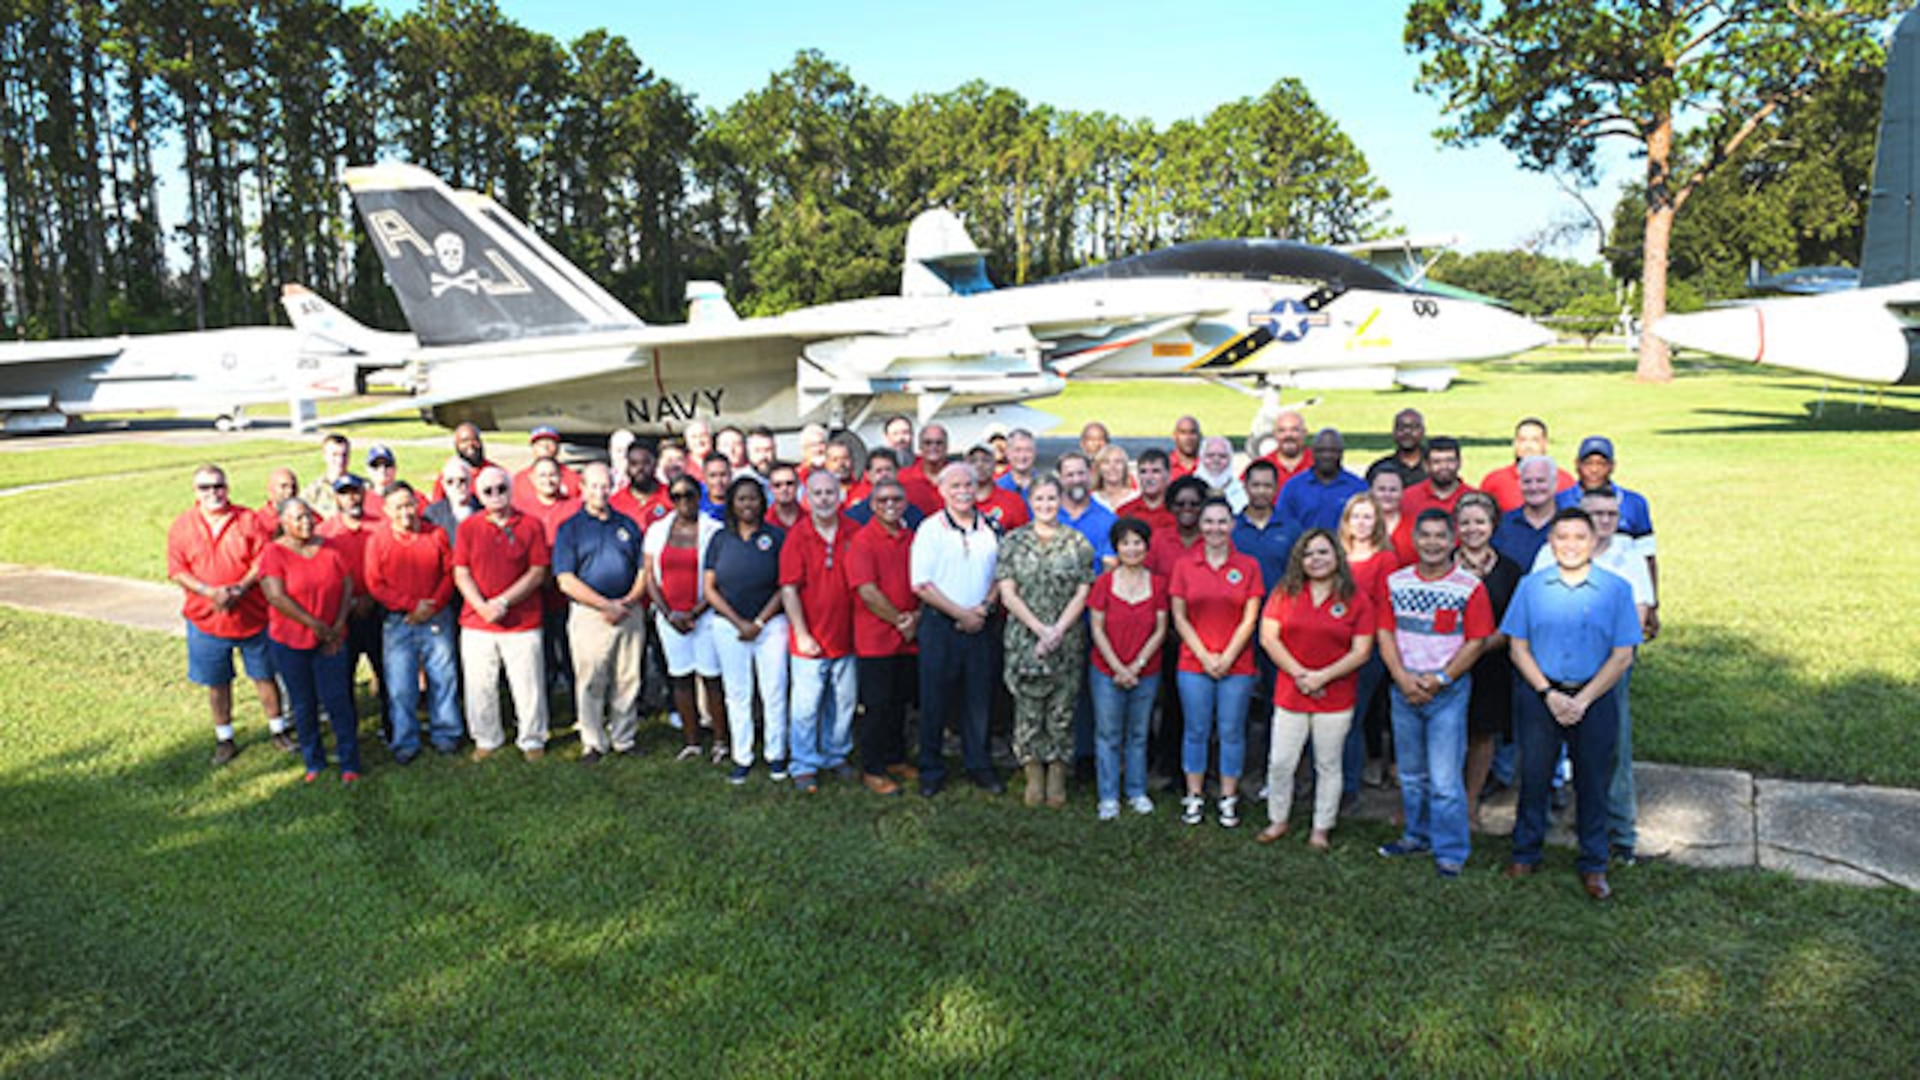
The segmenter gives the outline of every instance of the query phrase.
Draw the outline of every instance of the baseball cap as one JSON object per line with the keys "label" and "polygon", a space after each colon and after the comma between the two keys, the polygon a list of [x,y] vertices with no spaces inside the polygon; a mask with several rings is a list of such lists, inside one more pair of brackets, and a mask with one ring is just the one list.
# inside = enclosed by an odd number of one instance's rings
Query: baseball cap
{"label": "baseball cap", "polygon": [[1595,435],[1587,437],[1581,442],[1576,459],[1582,459],[1593,454],[1600,454],[1610,461],[1616,460],[1613,445],[1608,437]]}
{"label": "baseball cap", "polygon": [[383,445],[374,445],[368,450],[366,462],[369,467],[373,467],[384,464],[391,465],[396,463],[395,455],[389,448]]}
{"label": "baseball cap", "polygon": [[560,437],[556,428],[548,425],[543,425],[534,428],[530,433],[529,442],[536,442],[545,439],[551,439],[558,441]]}
{"label": "baseball cap", "polygon": [[351,490],[362,490],[364,486],[361,478],[350,473],[337,478],[331,486],[336,493]]}

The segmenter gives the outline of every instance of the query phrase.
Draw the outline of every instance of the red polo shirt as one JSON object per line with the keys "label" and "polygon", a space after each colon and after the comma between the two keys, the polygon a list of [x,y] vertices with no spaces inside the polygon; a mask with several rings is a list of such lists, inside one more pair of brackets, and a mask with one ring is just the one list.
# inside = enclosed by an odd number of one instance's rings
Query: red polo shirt
{"label": "red polo shirt", "polygon": [[[536,496],[532,481],[533,465],[513,474],[513,501],[517,505],[534,502]],[[578,500],[582,494],[581,479],[577,471],[566,465],[559,463],[556,459],[559,469],[561,485],[561,499],[566,500]]]}
{"label": "red polo shirt", "polygon": [[932,515],[944,509],[944,501],[939,491],[936,480],[927,476],[921,467],[902,470],[899,480],[906,492],[909,503],[920,509],[923,514]]}
{"label": "red polo shirt", "polygon": [[[1197,545],[1189,556],[1175,563],[1169,585],[1169,596],[1185,600],[1188,621],[1208,650],[1217,652],[1226,649],[1242,619],[1247,601],[1260,599],[1263,591],[1259,566],[1253,558],[1233,550],[1218,569],[1207,563],[1204,545]],[[1234,660],[1228,675],[1253,675],[1255,668],[1251,635],[1248,644]],[[1179,671],[1203,673],[1201,666],[1183,639],[1180,650]]]}
{"label": "red polo shirt", "polygon": [[1401,509],[1403,522],[1415,519],[1426,509],[1437,508],[1453,513],[1462,497],[1475,489],[1463,481],[1458,482],[1452,492],[1445,499],[1436,495],[1431,480],[1424,480],[1405,489]]}
{"label": "red polo shirt", "polygon": [[272,503],[267,503],[251,512],[269,540],[277,536],[280,527],[278,514]]}
{"label": "red polo shirt", "polygon": [[1274,465],[1277,471],[1278,486],[1282,487],[1295,476],[1311,471],[1313,463],[1311,449],[1304,451],[1294,466],[1290,467],[1280,460],[1277,450],[1267,455],[1262,459]]}
{"label": "red polo shirt", "polygon": [[[244,579],[253,568],[264,549],[272,543],[270,529],[263,529],[255,512],[231,503],[226,512],[210,524],[197,506],[178,516],[169,528],[167,544],[168,576],[184,572],[211,586],[233,585]],[[268,627],[269,615],[266,600],[257,588],[248,590],[228,611],[218,611],[210,598],[186,591],[182,615],[204,633],[225,638],[248,638]]]}
{"label": "red polo shirt", "polygon": [[[1502,513],[1510,512],[1523,504],[1518,473],[1518,461],[1491,472],[1484,477],[1479,489],[1493,497]],[[1575,485],[1575,478],[1563,469],[1557,469],[1554,493],[1566,491]]]}
{"label": "red polo shirt", "polygon": [[857,532],[847,554],[847,584],[852,597],[854,651],[857,656],[875,658],[917,653],[917,643],[907,641],[895,626],[874,615],[857,593],[861,586],[873,584],[898,612],[911,612],[919,608],[919,600],[910,586],[910,561],[914,532],[903,525],[892,535],[876,517]]}
{"label": "red polo shirt", "polygon": [[[1351,650],[1354,637],[1371,636],[1375,629],[1374,606],[1364,589],[1357,588],[1353,596],[1343,601],[1330,591],[1325,603],[1317,605],[1311,601],[1311,587],[1303,587],[1298,595],[1290,596],[1277,589],[1266,602],[1261,618],[1279,621],[1281,642],[1296,661],[1310,670],[1323,668],[1340,660]],[[1357,670],[1327,685],[1318,699],[1302,695],[1292,679],[1281,672],[1276,678],[1273,701],[1276,706],[1297,713],[1334,713],[1351,709],[1355,706]]]}
{"label": "red polo shirt", "polygon": [[1032,517],[1025,503],[1017,493],[991,484],[991,494],[984,496],[976,496],[976,509],[998,528],[1003,535],[1028,523]]}
{"label": "red polo shirt", "polygon": [[342,514],[335,514],[322,522],[314,531],[339,550],[342,561],[354,583],[356,595],[367,594],[364,572],[365,555],[369,537],[382,528],[362,519],[358,528],[349,528]]}
{"label": "red polo shirt", "polygon": [[609,503],[612,508],[633,520],[643,531],[654,522],[668,516],[672,511],[671,502],[664,485],[657,485],[652,493],[644,497],[638,496],[631,487],[624,488],[610,496]]}
{"label": "red polo shirt", "polygon": [[[780,584],[797,589],[809,631],[822,650],[822,658],[845,657],[853,652],[854,599],[848,579],[849,550],[861,525],[843,514],[839,517],[831,544],[818,533],[811,515],[788,532],[780,554]],[[790,628],[789,643],[791,653],[797,657],[797,628]]]}
{"label": "red polo shirt", "polygon": [[389,611],[409,614],[422,599],[432,599],[436,613],[451,601],[454,587],[451,575],[452,554],[441,528],[429,525],[424,531],[398,532],[391,527],[378,529],[367,538],[363,581],[376,602]]}
{"label": "red polo shirt", "polygon": [[[453,556],[454,567],[466,567],[472,574],[479,592],[489,598],[504,592],[532,566],[550,567],[550,546],[541,522],[528,515],[511,510],[505,526],[494,523],[486,513],[475,513],[459,526]],[[460,623],[464,628],[492,632],[514,632],[538,629],[541,625],[542,599],[538,589],[511,606],[500,624],[489,623],[470,605],[461,611]]]}
{"label": "red polo shirt", "polygon": [[[872,483],[865,475],[861,475],[848,485],[843,485],[843,506],[850,506],[866,500],[871,495]],[[804,474],[800,479],[804,486],[805,478]]]}
{"label": "red polo shirt", "polygon": [[1197,456],[1187,457],[1176,449],[1170,449],[1168,453],[1170,480],[1193,474],[1197,470],[1199,462]]}
{"label": "red polo shirt", "polygon": [[1152,573],[1169,579],[1176,563],[1189,555],[1202,543],[1197,529],[1191,541],[1182,541],[1176,526],[1162,530],[1156,527],[1150,540],[1146,564]]}
{"label": "red polo shirt", "polygon": [[[469,484],[469,493],[473,494],[473,488],[477,486],[477,481],[480,473],[486,469],[499,467],[494,463],[483,458],[482,464],[478,467],[472,469]],[[444,500],[444,489],[440,475],[436,474],[433,482],[430,503]]]}
{"label": "red polo shirt", "polygon": [[[333,625],[340,615],[343,581],[352,580],[340,549],[332,540],[326,540],[310,557],[297,554],[279,541],[269,544],[259,560],[261,579],[278,578],[291,599],[310,616],[326,625]],[[270,615],[269,636],[273,641],[292,649],[315,649],[319,644],[317,637],[304,625],[273,608]]]}
{"label": "red polo shirt", "polygon": [[1132,517],[1142,521],[1150,527],[1153,536],[1157,537],[1163,532],[1171,532],[1176,530],[1176,522],[1172,511],[1165,503],[1164,491],[1158,506],[1149,506],[1144,496],[1137,496],[1124,505],[1124,509],[1116,512],[1116,517]]}
{"label": "red polo shirt", "polygon": [[[1103,629],[1113,652],[1126,662],[1139,658],[1141,649],[1152,635],[1159,615],[1169,610],[1168,581],[1160,574],[1150,574],[1151,590],[1149,597],[1136,602],[1123,601],[1112,594],[1113,572],[1109,571],[1096,580],[1089,593],[1088,608],[1104,614]],[[1160,674],[1162,649],[1157,648],[1148,656],[1140,674],[1142,678]],[[1091,660],[1096,669],[1109,677],[1115,675],[1101,650],[1094,646]]]}
{"label": "red polo shirt", "polygon": [[1406,564],[1390,546],[1365,560],[1349,563],[1350,572],[1358,590],[1364,594],[1376,610],[1384,604],[1386,576]]}
{"label": "red polo shirt", "polygon": [[1407,513],[1403,510],[1400,519],[1389,535],[1391,547],[1400,566],[1412,565],[1418,562],[1418,556],[1413,544],[1412,529],[1415,520],[1413,515]]}

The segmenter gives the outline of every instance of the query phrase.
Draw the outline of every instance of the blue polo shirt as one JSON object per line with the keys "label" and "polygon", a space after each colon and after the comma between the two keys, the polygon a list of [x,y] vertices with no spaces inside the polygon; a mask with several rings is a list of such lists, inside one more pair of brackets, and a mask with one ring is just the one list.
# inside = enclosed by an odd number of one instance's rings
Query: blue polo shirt
{"label": "blue polo shirt", "polygon": [[1264,527],[1255,525],[1243,512],[1235,516],[1231,544],[1238,551],[1254,558],[1261,568],[1264,590],[1270,592],[1284,574],[1296,533],[1286,525],[1276,508]]}
{"label": "blue polo shirt", "polygon": [[[1654,554],[1648,543],[1654,532],[1648,501],[1639,493],[1614,483],[1614,488],[1620,496],[1618,533],[1633,540],[1644,554]],[[1577,482],[1573,487],[1559,493],[1556,497],[1556,504],[1562,508],[1579,506],[1583,490]]]}
{"label": "blue polo shirt", "polygon": [[1369,488],[1365,481],[1351,473],[1341,470],[1331,481],[1323,482],[1312,470],[1294,476],[1283,486],[1276,508],[1277,514],[1298,534],[1315,527],[1336,531],[1347,502],[1355,495],[1367,492]]}
{"label": "blue polo shirt", "polygon": [[616,600],[629,595],[644,564],[642,551],[643,531],[630,517],[610,509],[604,522],[584,509],[564,521],[557,530],[551,553],[554,574],[572,574],[603,597]]}
{"label": "blue polo shirt", "polygon": [[735,529],[724,527],[710,538],[704,568],[714,574],[714,583],[721,595],[742,619],[756,618],[779,588],[779,558],[785,532],[779,527],[764,523],[750,538],[742,539]]}
{"label": "blue polo shirt", "polygon": [[1539,550],[1547,543],[1553,522],[1551,515],[1545,524],[1536,529],[1525,519],[1523,507],[1504,514],[1499,521],[1491,541],[1493,548],[1523,568],[1532,567]]}
{"label": "blue polo shirt", "polygon": [[1623,578],[1593,566],[1584,582],[1569,587],[1556,564],[1526,575],[1516,590],[1499,628],[1511,638],[1526,640],[1544,676],[1557,682],[1584,683],[1597,674],[1614,648],[1639,645],[1643,639],[1631,589]]}
{"label": "blue polo shirt", "polygon": [[1103,560],[1116,557],[1111,540],[1111,530],[1118,519],[1114,512],[1104,506],[1097,500],[1089,499],[1087,509],[1077,517],[1070,512],[1063,500],[1058,512],[1059,520],[1080,533],[1087,539],[1094,551],[1094,568],[1096,573],[1104,572]]}
{"label": "blue polo shirt", "polygon": [[995,482],[996,486],[1002,489],[1019,495],[1024,503],[1029,503],[1029,488],[1020,486],[1014,479],[1012,473],[1008,472],[997,478]]}

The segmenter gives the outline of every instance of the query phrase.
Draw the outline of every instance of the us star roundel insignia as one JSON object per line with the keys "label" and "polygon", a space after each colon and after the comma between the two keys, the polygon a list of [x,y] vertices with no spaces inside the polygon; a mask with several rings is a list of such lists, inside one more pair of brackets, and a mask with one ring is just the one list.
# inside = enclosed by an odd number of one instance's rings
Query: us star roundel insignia
{"label": "us star roundel insignia", "polygon": [[755,542],[758,549],[763,553],[769,551],[772,546],[772,538],[768,535],[764,533],[757,537]]}
{"label": "us star roundel insignia", "polygon": [[1232,585],[1238,585],[1243,581],[1244,577],[1243,572],[1236,568],[1228,570],[1225,576],[1225,580]]}
{"label": "us star roundel insignia", "polygon": [[616,536],[619,541],[624,544],[630,542],[630,536],[624,528],[616,529]]}
{"label": "us star roundel insignia", "polygon": [[1347,606],[1341,602],[1335,602],[1329,610],[1331,615],[1337,618],[1344,617],[1347,611]]}

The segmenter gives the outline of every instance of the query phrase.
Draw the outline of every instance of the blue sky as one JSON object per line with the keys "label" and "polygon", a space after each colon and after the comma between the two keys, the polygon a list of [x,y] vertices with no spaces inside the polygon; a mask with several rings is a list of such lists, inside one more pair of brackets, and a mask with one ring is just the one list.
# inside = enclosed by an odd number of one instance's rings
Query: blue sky
{"label": "blue sky", "polygon": [[[1557,219],[1579,217],[1578,206],[1547,177],[1525,171],[1496,143],[1463,150],[1443,147],[1430,133],[1443,122],[1438,100],[1414,90],[1417,62],[1400,44],[1405,6],[1392,0],[1348,0],[1347,4],[1227,0],[1192,5],[1113,0],[1104,3],[986,0],[948,7],[904,1],[818,0],[808,3],[737,0],[720,4],[571,2],[563,4],[500,0],[503,11],[523,25],[566,41],[597,26],[625,36],[651,69],[693,93],[704,108],[724,107],[789,64],[796,50],[817,48],[875,91],[899,102],[918,92],[940,92],[976,78],[1057,107],[1149,118],[1160,124],[1203,115],[1220,102],[1259,94],[1281,77],[1297,78],[1357,145],[1390,193],[1391,221],[1413,234],[1461,234],[1467,250],[1508,248]],[[1591,199],[1609,213],[1616,189],[1633,169],[1621,147]],[[1594,245],[1588,240],[1562,254],[1591,260]]]}

